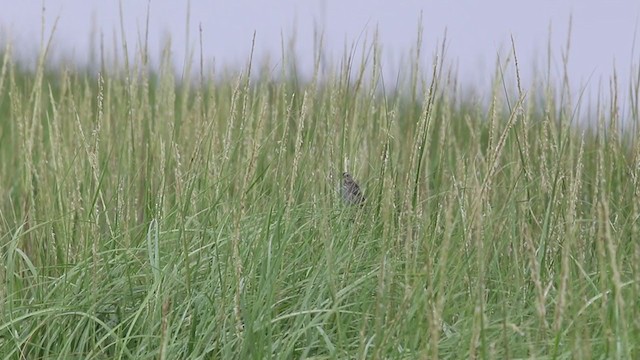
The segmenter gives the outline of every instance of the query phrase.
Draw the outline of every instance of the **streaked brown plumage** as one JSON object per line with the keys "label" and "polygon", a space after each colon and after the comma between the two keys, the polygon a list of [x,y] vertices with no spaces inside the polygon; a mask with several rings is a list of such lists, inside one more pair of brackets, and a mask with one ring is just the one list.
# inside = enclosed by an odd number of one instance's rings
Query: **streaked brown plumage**
{"label": "streaked brown plumage", "polygon": [[359,186],[350,174],[346,172],[343,172],[343,176],[341,189],[341,193],[343,200],[347,203],[351,205],[363,205],[365,198]]}

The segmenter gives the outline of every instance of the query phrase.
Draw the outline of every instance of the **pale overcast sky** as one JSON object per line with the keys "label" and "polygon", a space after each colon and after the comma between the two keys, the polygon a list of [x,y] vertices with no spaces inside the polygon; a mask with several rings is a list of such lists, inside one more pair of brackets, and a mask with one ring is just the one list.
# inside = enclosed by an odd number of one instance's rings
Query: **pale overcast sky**
{"label": "pale overcast sky", "polygon": [[[560,1],[548,0],[524,1],[504,0],[462,1],[303,0],[260,1],[256,0],[208,1],[191,0],[190,5],[190,46],[198,52],[198,27],[202,25],[205,59],[214,60],[217,66],[241,67],[247,62],[254,30],[256,34],[256,58],[269,54],[276,61],[280,58],[281,39],[296,35],[296,49],[301,68],[305,70],[312,68],[314,30],[319,29],[324,32],[327,57],[337,59],[343,54],[345,43],[352,44],[363,34],[370,36],[378,28],[384,51],[383,61],[396,72],[399,59],[407,57],[416,40],[418,23],[422,11],[424,66],[430,66],[431,56],[447,31],[449,62],[458,64],[461,81],[484,87],[493,74],[497,52],[505,56],[510,48],[510,36],[514,37],[526,87],[535,66],[544,69],[550,30],[554,67],[552,75],[557,77],[562,68],[562,52],[566,42],[570,16],[573,20],[569,66],[569,74],[575,87],[585,82],[591,76],[591,87],[597,87],[600,81],[607,86],[612,67],[615,63],[622,84],[626,84],[632,64],[637,66],[640,61],[640,49],[633,50],[640,13],[640,0],[612,1],[590,0]],[[54,38],[54,49],[57,54],[71,55],[78,62],[87,61],[91,34],[103,32],[107,48],[113,49],[113,34],[120,36],[119,0],[52,0],[44,2],[46,30],[50,31],[55,19],[59,18]],[[0,0],[0,39],[11,38],[16,53],[23,56],[39,48],[42,13],[42,1]],[[152,0],[150,4],[149,43],[151,55],[157,58],[167,36],[171,37],[174,56],[178,67],[184,58],[186,35],[187,1]],[[135,48],[139,34],[144,33],[148,1],[122,0],[124,26],[130,48]]]}

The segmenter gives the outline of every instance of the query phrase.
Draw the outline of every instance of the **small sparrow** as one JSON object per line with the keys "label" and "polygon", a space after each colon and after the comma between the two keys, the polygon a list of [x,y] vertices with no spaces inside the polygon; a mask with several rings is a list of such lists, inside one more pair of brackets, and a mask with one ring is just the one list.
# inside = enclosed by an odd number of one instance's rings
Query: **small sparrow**
{"label": "small sparrow", "polygon": [[342,197],[345,202],[351,205],[363,205],[365,199],[359,186],[350,174],[346,172],[343,172],[343,176],[341,190]]}

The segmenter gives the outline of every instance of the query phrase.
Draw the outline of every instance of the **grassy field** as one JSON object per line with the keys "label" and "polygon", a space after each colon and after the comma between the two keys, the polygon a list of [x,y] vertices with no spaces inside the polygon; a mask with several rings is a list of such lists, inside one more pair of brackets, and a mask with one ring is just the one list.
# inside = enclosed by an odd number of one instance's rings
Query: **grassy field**
{"label": "grassy field", "polygon": [[[456,76],[439,57],[430,64],[408,63],[401,86],[389,88],[380,75],[380,54],[376,46],[348,55],[331,70],[302,82],[289,71],[265,72],[249,60],[239,73],[216,74],[204,67],[192,81],[176,77],[167,52],[159,70],[151,72],[143,56],[92,72],[45,66],[44,51],[36,71],[23,71],[8,49],[3,53],[0,77],[0,279],[0,356],[9,359],[285,359],[544,358],[548,359],[607,358],[631,359],[640,357],[640,149],[637,106],[638,86],[612,93],[612,99],[589,105],[570,97],[565,83],[521,89],[517,81],[502,81],[502,73],[518,74],[513,55],[497,67],[493,88],[477,90],[486,101],[463,96]],[[343,204],[337,191],[342,171],[349,170],[361,184],[367,198],[364,208]],[[633,112],[623,117],[617,107],[617,97],[630,97]],[[580,119],[591,105],[598,121],[589,128]]]}

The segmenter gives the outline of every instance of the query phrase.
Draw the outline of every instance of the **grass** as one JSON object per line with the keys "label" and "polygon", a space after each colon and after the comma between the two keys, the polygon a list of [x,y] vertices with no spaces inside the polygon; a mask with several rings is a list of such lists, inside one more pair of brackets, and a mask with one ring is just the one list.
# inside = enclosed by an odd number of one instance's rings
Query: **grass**
{"label": "grass", "polygon": [[[376,45],[357,63],[353,53],[326,75],[303,83],[284,70],[281,76],[251,75],[251,63],[241,72],[216,78],[203,68],[200,81],[176,80],[167,52],[157,73],[149,70],[143,57],[124,66],[105,67],[98,73],[46,68],[44,51],[35,73],[22,71],[7,47],[0,75],[0,279],[0,354],[7,359],[59,358],[63,359],[370,358],[637,358],[640,354],[640,244],[638,240],[640,153],[636,114],[623,121],[615,103],[596,105],[599,122],[593,127],[580,126],[580,100],[572,103],[551,84],[505,92],[499,71],[487,104],[461,95],[456,77],[439,59],[423,71],[414,60],[407,87],[384,88]],[[368,200],[363,210],[343,205],[336,190],[341,171],[348,169],[360,181]],[[638,86],[629,89],[631,104],[637,104]],[[497,68],[514,72],[501,63]]]}

